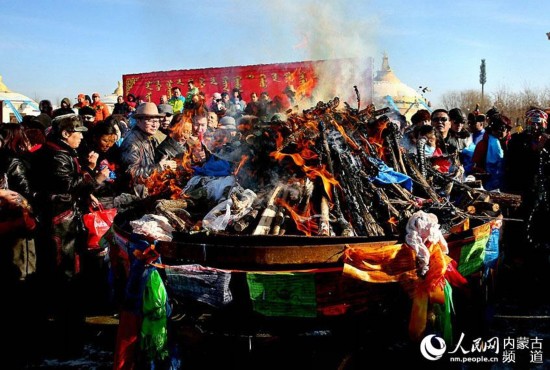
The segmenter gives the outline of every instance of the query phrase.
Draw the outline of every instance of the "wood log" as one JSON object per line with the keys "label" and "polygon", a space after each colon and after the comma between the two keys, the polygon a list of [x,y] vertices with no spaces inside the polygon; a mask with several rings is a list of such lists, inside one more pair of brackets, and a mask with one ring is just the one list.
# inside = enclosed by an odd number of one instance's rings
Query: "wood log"
{"label": "wood log", "polygon": [[410,176],[420,184],[423,189],[431,199],[435,202],[439,203],[439,197],[435,191],[422,174],[416,165],[413,160],[412,160],[407,156],[403,156],[403,159],[410,170]]}
{"label": "wood log", "polygon": [[472,215],[476,214],[476,207],[472,205],[469,205],[465,207],[466,214],[467,213]]}
{"label": "wood log", "polygon": [[491,202],[497,203],[503,208],[516,208],[520,206],[522,202],[522,197],[523,196],[509,193],[494,193],[492,192],[488,194]]}
{"label": "wood log", "polygon": [[[286,210],[284,206],[278,206],[275,216],[270,234],[274,235],[278,235],[280,231],[280,228],[284,219],[284,215]],[[288,189],[285,188],[285,189],[281,198],[282,200],[286,201],[289,193]]]}
{"label": "wood log", "polygon": [[272,235],[280,235],[281,229],[285,220],[285,216],[286,210],[283,206],[279,206],[274,220],[273,225],[271,232]]}
{"label": "wood log", "polygon": [[282,188],[282,184],[278,184],[272,191],[269,197],[267,202],[266,207],[263,211],[260,220],[253,233],[253,235],[265,235],[269,234],[277,209],[277,207],[275,204],[275,200],[278,196]]}
{"label": "wood log", "polygon": [[255,220],[259,213],[258,209],[252,209],[249,213],[234,223],[233,227],[235,231],[240,232],[244,230]]}
{"label": "wood log", "polygon": [[483,202],[477,201],[479,202],[474,202],[472,205],[479,211],[490,211],[495,212],[499,211],[500,207],[498,203],[487,202]]}
{"label": "wood log", "polygon": [[318,235],[323,236],[328,236],[331,234],[330,231],[330,227],[329,216],[330,218],[329,209],[329,204],[328,199],[326,196],[322,196],[320,206],[320,217]]}
{"label": "wood log", "polygon": [[465,191],[462,193],[462,197],[460,200],[457,205],[457,208],[466,210],[468,206],[472,204],[477,196],[473,192],[469,191]]}

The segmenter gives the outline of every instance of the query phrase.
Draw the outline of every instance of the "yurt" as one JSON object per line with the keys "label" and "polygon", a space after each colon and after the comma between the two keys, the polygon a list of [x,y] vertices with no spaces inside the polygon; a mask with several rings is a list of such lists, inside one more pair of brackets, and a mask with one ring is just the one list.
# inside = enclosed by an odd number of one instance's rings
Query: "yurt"
{"label": "yurt", "polygon": [[2,76],[0,76],[0,100],[2,108],[1,113],[1,122],[7,123],[9,122],[13,123],[22,122],[22,118],[26,115],[40,115],[38,104],[32,99],[22,94],[11,91],[2,81]]}

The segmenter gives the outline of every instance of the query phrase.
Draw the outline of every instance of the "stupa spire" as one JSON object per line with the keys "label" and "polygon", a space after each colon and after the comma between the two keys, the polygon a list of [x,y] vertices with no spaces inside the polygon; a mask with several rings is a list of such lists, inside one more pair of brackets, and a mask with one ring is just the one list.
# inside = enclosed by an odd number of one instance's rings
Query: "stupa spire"
{"label": "stupa spire", "polygon": [[8,93],[12,91],[4,84],[2,80],[2,76],[0,74],[0,92],[4,92]]}

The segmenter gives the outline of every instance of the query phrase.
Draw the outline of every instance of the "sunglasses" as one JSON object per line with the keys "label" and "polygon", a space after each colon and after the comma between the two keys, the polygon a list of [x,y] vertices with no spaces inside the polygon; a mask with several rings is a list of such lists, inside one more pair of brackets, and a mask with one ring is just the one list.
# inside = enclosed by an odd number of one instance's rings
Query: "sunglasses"
{"label": "sunglasses", "polygon": [[432,117],[432,122],[447,122],[448,120],[448,118],[444,117],[434,117],[433,119]]}

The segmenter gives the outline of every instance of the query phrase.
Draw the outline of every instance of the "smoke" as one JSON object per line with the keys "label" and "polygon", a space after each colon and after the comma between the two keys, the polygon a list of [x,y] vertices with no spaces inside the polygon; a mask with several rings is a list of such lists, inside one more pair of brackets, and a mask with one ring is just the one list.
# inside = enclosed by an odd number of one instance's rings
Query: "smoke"
{"label": "smoke", "polygon": [[377,25],[377,20],[373,13],[367,12],[369,1],[341,0],[326,2],[279,0],[271,2],[273,21],[280,24],[283,16],[285,25],[292,25],[295,39],[288,44],[297,52],[303,53],[306,60],[332,60],[347,59],[344,63],[332,63],[322,64],[316,72],[318,79],[318,83],[313,95],[314,100],[328,101],[338,95],[340,99],[349,103],[355,102],[355,94],[352,86],[357,85],[362,98],[371,97],[370,84],[372,73],[372,66],[370,60],[376,54],[375,40]]}

